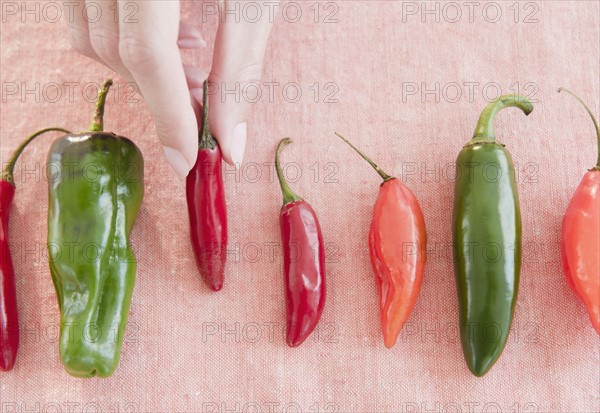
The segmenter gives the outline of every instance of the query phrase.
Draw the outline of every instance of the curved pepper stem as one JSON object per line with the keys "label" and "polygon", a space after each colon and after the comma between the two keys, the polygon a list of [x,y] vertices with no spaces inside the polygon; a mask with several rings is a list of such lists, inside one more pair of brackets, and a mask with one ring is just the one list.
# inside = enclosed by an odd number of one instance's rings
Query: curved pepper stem
{"label": "curved pepper stem", "polygon": [[51,127],[49,128],[45,128],[38,131],[29,136],[14,150],[5,166],[2,171],[0,176],[0,180],[8,182],[14,186],[14,175],[13,177],[14,168],[19,157],[28,144],[39,136],[44,134],[48,132],[57,131],[62,132],[66,134],[72,134],[69,130],[58,127]]}
{"label": "curved pepper stem", "polygon": [[209,100],[208,102],[209,91],[208,87],[209,85],[208,80],[205,80],[203,86],[203,109],[202,128],[200,132],[199,139],[199,149],[213,149],[217,146],[217,142],[210,132],[209,121]]}
{"label": "curved pepper stem", "polygon": [[345,142],[359,154],[362,158],[368,162],[383,179],[385,181],[387,181],[393,179],[393,177],[384,172],[380,167],[376,164],[360,150],[355,146],[347,139],[340,134],[336,132],[334,133]]}
{"label": "curved pepper stem", "polygon": [[109,78],[100,86],[97,99],[95,110],[92,118],[92,122],[90,126],[90,131],[97,132],[103,132],[103,118],[106,99],[109,89],[113,83],[112,79]]}
{"label": "curved pepper stem", "polygon": [[293,192],[287,183],[283,175],[282,169],[280,163],[280,153],[283,147],[293,141],[289,138],[283,138],[279,143],[277,147],[275,160],[275,164],[278,178],[281,188],[283,196],[283,205],[293,202],[298,201],[303,199]]}
{"label": "curved pepper stem", "polygon": [[481,114],[472,139],[470,144],[488,142],[494,142],[496,139],[494,127],[494,120],[497,113],[501,110],[508,107],[517,107],[520,109],[528,116],[533,110],[533,105],[526,97],[515,94],[510,95],[503,95],[488,104],[484,109]]}
{"label": "curved pepper stem", "polygon": [[577,94],[565,88],[562,87],[558,89],[559,93],[563,91],[568,93],[575,97],[584,107],[589,114],[592,119],[596,132],[597,136],[598,152],[598,157],[596,166],[592,169],[596,170],[600,170],[600,128],[596,119],[590,108],[586,104]]}

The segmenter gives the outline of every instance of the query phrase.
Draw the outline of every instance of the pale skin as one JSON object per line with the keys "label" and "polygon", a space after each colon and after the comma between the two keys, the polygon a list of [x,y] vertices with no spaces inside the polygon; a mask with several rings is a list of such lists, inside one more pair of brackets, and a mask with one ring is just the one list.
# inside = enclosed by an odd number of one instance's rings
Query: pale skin
{"label": "pale skin", "polygon": [[[183,65],[180,49],[200,49],[206,46],[199,30],[180,20],[180,2],[176,0],[93,0],[94,6],[101,9],[103,18],[94,20],[85,18],[83,13],[73,13],[74,18],[68,24],[70,42],[74,49],[112,69],[126,81],[135,82],[153,116],[159,141],[162,145],[167,161],[178,175],[186,176],[195,163],[198,149],[198,123],[203,82],[208,74],[201,68]],[[220,18],[214,46],[213,60],[208,79],[220,88],[235,89],[236,84],[242,85],[260,80],[264,55],[272,25],[268,12],[263,14],[263,18],[258,21],[237,20],[225,14]],[[248,101],[223,98],[219,92],[209,97],[211,130],[218,141],[225,161],[238,166],[242,163],[247,137],[247,122],[250,107]],[[224,0],[218,2],[220,12],[235,7],[234,1]],[[78,0],[69,4],[76,3],[75,10],[83,10],[87,0]],[[136,8],[135,23],[128,21],[133,3]]]}

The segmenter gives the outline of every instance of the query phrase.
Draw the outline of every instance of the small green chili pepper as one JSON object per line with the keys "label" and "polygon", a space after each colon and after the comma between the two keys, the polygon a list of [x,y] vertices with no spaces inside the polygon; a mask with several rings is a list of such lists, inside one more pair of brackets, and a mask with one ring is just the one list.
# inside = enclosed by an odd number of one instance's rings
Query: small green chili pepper
{"label": "small green chili pepper", "polygon": [[129,139],[110,133],[103,132],[103,115],[106,96],[112,83],[109,78],[101,87],[90,131],[61,137],[52,144],[48,157],[49,195],[48,226],[48,244],[50,267],[61,313],[60,352],[61,359],[68,373],[78,377],[110,377],[118,364],[134,286],[136,263],[131,247],[129,236],[143,198],[143,157],[137,146]]}
{"label": "small green chili pepper", "polygon": [[457,173],[456,177],[453,222],[454,259],[459,303],[461,338],[464,356],[468,366],[475,376],[484,376],[498,359],[506,343],[511,325],[517,298],[521,259],[521,219],[513,161],[507,149],[496,140],[494,130],[494,117],[502,108],[517,107],[527,115],[533,110],[532,104],[524,97],[517,95],[506,95],[494,100],[482,112],[473,137],[461,151],[456,162]]}

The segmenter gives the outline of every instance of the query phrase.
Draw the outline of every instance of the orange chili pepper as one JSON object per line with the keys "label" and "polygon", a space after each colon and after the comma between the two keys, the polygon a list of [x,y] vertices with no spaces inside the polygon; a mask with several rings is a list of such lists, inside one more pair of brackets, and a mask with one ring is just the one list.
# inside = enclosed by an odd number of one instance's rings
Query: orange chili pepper
{"label": "orange chili pepper", "polygon": [[383,179],[374,208],[369,237],[370,258],[380,293],[380,311],[381,325],[385,346],[391,349],[395,344],[398,336],[414,307],[421,288],[426,258],[426,230],[423,214],[416,198],[409,188],[397,179],[385,173],[370,159],[344,137],[336,133],[341,138],[365,159],[379,174]]}
{"label": "orange chili pepper", "polygon": [[596,165],[585,174],[566,211],[562,224],[562,236],[561,251],[563,267],[569,284],[579,298],[586,306],[596,332],[600,335],[600,129],[594,115],[581,98],[572,92],[560,87],[559,92],[564,91],[574,96],[585,108],[590,115],[595,126],[598,142],[598,160]]}

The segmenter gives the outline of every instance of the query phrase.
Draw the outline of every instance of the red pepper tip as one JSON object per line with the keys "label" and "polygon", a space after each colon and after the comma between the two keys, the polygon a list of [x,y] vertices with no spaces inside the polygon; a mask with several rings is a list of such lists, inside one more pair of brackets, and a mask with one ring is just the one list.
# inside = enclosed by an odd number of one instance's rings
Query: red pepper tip
{"label": "red pepper tip", "polygon": [[391,349],[395,346],[396,342],[396,337],[389,336],[384,338],[384,344],[387,349]]}
{"label": "red pepper tip", "polygon": [[286,341],[288,346],[292,348],[294,348],[298,347],[302,344],[304,340],[297,340],[299,339],[293,340],[289,338]]}
{"label": "red pepper tip", "polygon": [[210,285],[210,289],[213,291],[217,292],[221,290],[223,286],[223,282],[218,282],[220,283],[211,283]]}
{"label": "red pepper tip", "polygon": [[0,370],[3,371],[9,371],[13,369],[15,363],[16,355],[16,351],[10,348],[6,349],[3,349],[0,353]]}

